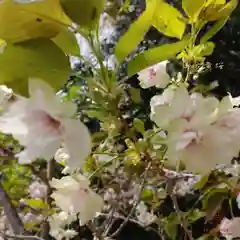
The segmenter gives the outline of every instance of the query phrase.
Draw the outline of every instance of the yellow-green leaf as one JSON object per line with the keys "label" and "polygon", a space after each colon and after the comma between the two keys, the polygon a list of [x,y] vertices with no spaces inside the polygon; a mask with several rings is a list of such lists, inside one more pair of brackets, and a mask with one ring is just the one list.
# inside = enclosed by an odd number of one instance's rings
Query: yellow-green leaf
{"label": "yellow-green leaf", "polygon": [[60,30],[64,27],[71,25],[71,20],[66,16],[61,7],[59,0],[52,0],[36,1],[34,2],[30,1],[27,3],[14,2],[14,0],[4,0],[0,5],[0,38],[9,41],[14,42],[18,42],[41,37],[50,38],[56,36]]}
{"label": "yellow-green leaf", "polygon": [[213,21],[222,19],[230,16],[233,11],[237,6],[238,4],[238,0],[232,0],[230,1],[226,4],[218,11],[217,11],[212,15],[207,19],[211,21]]}
{"label": "yellow-green leaf", "polygon": [[53,42],[57,45],[67,54],[73,56],[80,56],[80,49],[76,38],[74,33],[67,30],[67,29],[62,31],[56,36],[57,37],[52,38]]}
{"label": "yellow-green leaf", "polygon": [[62,52],[60,48],[53,43],[50,39],[37,39],[15,44],[8,43],[6,46],[3,43],[0,52],[0,83],[3,83],[12,88],[15,92],[20,94],[27,95],[28,83],[28,78],[33,77],[40,78],[46,81],[53,87],[56,89],[58,89],[63,86],[67,79],[70,72],[70,69],[68,57]]}
{"label": "yellow-green leaf", "polygon": [[37,209],[48,209],[49,207],[47,203],[40,199],[24,199],[24,203],[32,208]]}
{"label": "yellow-green leaf", "polygon": [[156,6],[156,0],[149,0],[148,3],[147,8],[140,16],[136,21],[131,24],[127,32],[122,36],[120,40],[117,44],[115,48],[115,54],[119,62],[123,61],[125,57],[126,57],[134,50],[141,40],[143,40],[144,36],[151,26]]}
{"label": "yellow-green leaf", "polygon": [[201,37],[200,43],[204,43],[208,41],[210,39],[217,33],[219,32],[226,23],[228,21],[229,17],[228,16],[216,22],[205,34],[202,38]]}
{"label": "yellow-green leaf", "polygon": [[167,36],[171,37],[175,37],[181,39],[183,35],[185,30],[186,24],[183,19],[184,19],[181,13],[176,9],[170,5],[161,0],[161,1],[158,2],[156,6],[155,13],[153,21],[153,26],[161,32]]}
{"label": "yellow-green leaf", "polygon": [[185,12],[192,21],[193,22],[195,22],[196,21],[199,14],[203,8],[205,3],[205,0],[199,0],[195,1],[189,0],[182,0],[182,8],[183,8]]}
{"label": "yellow-green leaf", "polygon": [[161,61],[166,60],[174,56],[181,51],[186,47],[189,41],[189,39],[184,39],[186,40],[179,41],[175,43],[167,44],[163,45],[159,47],[153,48],[142,53],[138,55],[129,62],[128,67],[128,76],[131,76],[144,69]]}
{"label": "yellow-green leaf", "polygon": [[207,43],[203,43],[198,45],[194,47],[192,51],[192,55],[195,57],[202,57],[211,55],[213,52],[215,45],[213,42],[205,42]]}
{"label": "yellow-green leaf", "polygon": [[62,7],[67,15],[76,23],[80,25],[80,27],[92,27],[93,24],[98,20],[101,13],[103,12],[105,4],[105,0],[60,0]]}

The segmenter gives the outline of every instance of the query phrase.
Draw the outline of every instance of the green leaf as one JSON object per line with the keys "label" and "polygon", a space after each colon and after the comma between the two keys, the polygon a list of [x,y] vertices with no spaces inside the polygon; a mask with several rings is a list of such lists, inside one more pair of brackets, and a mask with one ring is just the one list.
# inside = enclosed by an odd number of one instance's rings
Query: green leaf
{"label": "green leaf", "polygon": [[141,100],[140,89],[136,88],[130,88],[129,91],[131,96],[131,100],[132,99],[134,103],[139,104],[140,103],[142,99]]}
{"label": "green leaf", "polygon": [[24,199],[24,203],[32,208],[37,209],[48,209],[48,207],[49,207],[47,203],[40,199]]}
{"label": "green leaf", "polygon": [[142,134],[144,134],[145,130],[144,123],[142,120],[135,118],[133,122],[133,125],[136,130]]}
{"label": "green leaf", "polygon": [[128,75],[129,77],[146,68],[157,63],[175,56],[178,53],[184,49],[188,44],[188,38],[187,40],[177,41],[179,42],[168,44],[166,44],[159,47],[153,48],[142,53],[141,53],[131,60],[128,65]]}
{"label": "green leaf", "polygon": [[101,121],[104,122],[105,118],[106,118],[105,114],[101,111],[101,109],[97,110],[91,110],[87,111],[87,113],[88,117],[92,118],[96,118]]}
{"label": "green leaf", "polygon": [[205,213],[200,211],[199,209],[195,209],[189,213],[188,211],[186,218],[189,223],[192,223],[205,216]]}
{"label": "green leaf", "polygon": [[205,34],[202,38],[201,37],[200,43],[204,43],[208,41],[210,39],[220,31],[226,23],[228,21],[229,17],[228,16],[216,22]]}
{"label": "green leaf", "polygon": [[12,0],[7,0],[0,3],[0,38],[12,42],[18,42],[41,37],[50,38],[56,36],[62,28],[67,26],[71,26],[72,21],[66,16],[61,7],[59,0],[37,1],[30,1],[27,3],[18,3]]}
{"label": "green leaf", "polygon": [[20,43],[14,44],[2,44],[0,51],[0,82],[5,84],[14,90],[14,92],[27,96],[28,94],[28,81],[29,77],[33,77],[42,79],[50,84],[53,88],[58,89],[63,86],[67,79],[70,72],[70,67],[68,57],[49,39],[36,39]]}
{"label": "green leaf", "polygon": [[156,5],[156,0],[150,0],[146,10],[144,11],[136,21],[131,24],[128,30],[120,39],[115,48],[115,54],[119,62],[122,62],[124,59],[126,57],[132,52],[144,37],[146,33],[149,29],[151,27]]}
{"label": "green leaf", "polygon": [[175,240],[177,236],[178,231],[178,227],[179,221],[178,217],[176,213],[172,213],[165,219],[163,220],[165,220],[164,229],[168,236],[173,240]]}
{"label": "green leaf", "polygon": [[203,209],[206,213],[206,222],[212,220],[221,207],[224,200],[228,198],[228,189],[226,188],[218,188],[214,189],[204,198],[202,203],[203,205]]}
{"label": "green leaf", "polygon": [[185,30],[186,24],[183,19],[184,19],[181,13],[176,9],[170,5],[161,0],[157,4],[157,8],[156,8],[154,17],[153,21],[153,25],[157,30],[170,37],[175,37],[181,39],[183,35]]}
{"label": "green leaf", "polygon": [[197,182],[192,186],[196,189],[201,189],[205,186],[209,179],[210,174],[206,174],[208,175],[201,176],[203,177]]}
{"label": "green leaf", "polygon": [[64,30],[60,32],[56,37],[52,38],[52,41],[58,46],[67,54],[73,56],[80,56],[80,49],[76,38],[74,33],[71,32],[67,30]]}
{"label": "green leaf", "polygon": [[65,12],[75,23],[79,24],[80,27],[88,28],[94,27],[92,26],[96,23],[104,9],[105,4],[105,0],[60,0],[62,7]]}
{"label": "green leaf", "polygon": [[193,22],[195,22],[197,19],[199,14],[203,8],[205,4],[205,0],[199,0],[195,1],[189,0],[182,0],[182,7],[185,12],[192,21]]}

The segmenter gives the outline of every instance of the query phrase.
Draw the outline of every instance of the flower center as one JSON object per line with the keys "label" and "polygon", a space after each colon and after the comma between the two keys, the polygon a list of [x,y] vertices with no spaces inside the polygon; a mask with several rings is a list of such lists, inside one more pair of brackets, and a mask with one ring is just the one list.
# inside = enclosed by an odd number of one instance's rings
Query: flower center
{"label": "flower center", "polygon": [[154,76],[155,78],[156,74],[156,70],[155,72],[154,68],[150,68],[148,74],[149,72],[149,77],[148,75],[149,80],[152,80]]}
{"label": "flower center", "polygon": [[48,124],[50,126],[56,129],[59,129],[60,127],[60,122],[52,117],[50,115],[46,114],[46,121]]}
{"label": "flower center", "polygon": [[44,127],[46,127],[50,128],[55,132],[58,134],[60,134],[60,130],[61,130],[60,126],[61,124],[59,120],[58,122],[58,120],[54,118],[46,112],[42,110],[39,110],[35,111],[33,115],[36,122],[37,121],[41,121]]}

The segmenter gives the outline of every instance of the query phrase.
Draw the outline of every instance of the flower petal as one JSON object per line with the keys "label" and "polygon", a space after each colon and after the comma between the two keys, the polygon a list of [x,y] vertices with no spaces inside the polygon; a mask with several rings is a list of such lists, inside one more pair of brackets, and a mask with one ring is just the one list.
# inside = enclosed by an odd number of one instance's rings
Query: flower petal
{"label": "flower petal", "polygon": [[54,155],[56,151],[60,145],[60,141],[61,140],[57,139],[56,140],[47,144],[39,145],[37,145],[29,144],[26,149],[16,155],[19,159],[19,163],[22,164],[28,164],[32,162],[38,158],[43,158],[46,160],[50,160]]}
{"label": "flower petal", "polygon": [[71,117],[76,111],[76,107],[73,103],[69,102],[62,102],[60,98],[56,96],[56,94],[52,87],[45,82],[39,79],[31,78],[29,80],[29,90],[30,98],[33,104],[38,107],[38,108],[47,112],[51,115],[55,117]]}
{"label": "flower petal", "polygon": [[65,146],[69,153],[70,157],[69,161],[68,162],[68,166],[74,168],[79,167],[82,165],[83,161],[87,158],[91,151],[92,144],[91,143],[91,136],[87,127],[81,122],[77,120],[71,119],[65,119],[61,121],[61,122],[63,129],[63,137],[65,144]]}

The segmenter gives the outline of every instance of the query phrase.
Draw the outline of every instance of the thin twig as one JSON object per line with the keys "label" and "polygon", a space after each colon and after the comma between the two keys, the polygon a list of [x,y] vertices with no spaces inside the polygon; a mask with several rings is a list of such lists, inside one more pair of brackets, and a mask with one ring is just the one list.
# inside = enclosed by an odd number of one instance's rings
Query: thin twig
{"label": "thin twig", "polygon": [[16,209],[13,205],[7,193],[4,189],[1,183],[0,184],[0,201],[3,206],[4,210],[4,212],[11,226],[14,233],[17,234],[22,234],[24,231],[24,225],[18,214],[17,210]]}
{"label": "thin twig", "polygon": [[190,240],[194,240],[192,236],[192,234],[191,230],[188,229],[188,225],[183,217],[182,218],[181,212],[179,208],[176,196],[173,194],[170,195],[175,209],[178,216],[179,220],[180,221],[183,228],[189,239]]}

